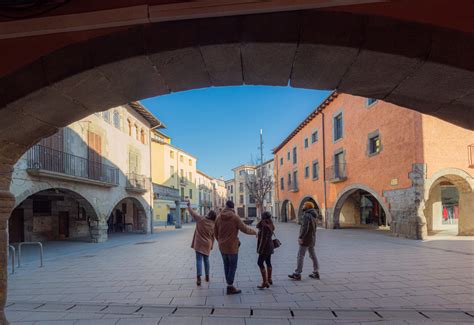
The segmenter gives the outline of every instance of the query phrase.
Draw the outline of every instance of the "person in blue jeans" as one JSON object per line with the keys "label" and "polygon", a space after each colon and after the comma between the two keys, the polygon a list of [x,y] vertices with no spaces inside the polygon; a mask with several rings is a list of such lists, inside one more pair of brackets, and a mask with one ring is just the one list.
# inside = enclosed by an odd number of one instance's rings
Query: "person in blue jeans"
{"label": "person in blue jeans", "polygon": [[241,290],[237,289],[234,285],[235,274],[237,269],[238,259],[238,255],[240,243],[238,236],[238,232],[240,231],[246,234],[256,236],[257,234],[255,230],[245,225],[241,220],[239,216],[235,214],[234,208],[234,204],[231,200],[226,202],[226,207],[216,219],[215,228],[215,237],[218,242],[222,257],[224,266],[224,270],[227,286],[227,293],[228,295],[241,293]]}
{"label": "person in blue jeans", "polygon": [[214,239],[214,229],[216,217],[216,213],[211,210],[206,217],[200,215],[192,209],[189,200],[187,203],[188,211],[196,222],[196,226],[191,247],[195,249],[196,255],[196,270],[197,274],[196,283],[199,287],[201,285],[202,267],[204,261],[205,277],[206,282],[210,282],[210,275],[209,256],[213,247]]}

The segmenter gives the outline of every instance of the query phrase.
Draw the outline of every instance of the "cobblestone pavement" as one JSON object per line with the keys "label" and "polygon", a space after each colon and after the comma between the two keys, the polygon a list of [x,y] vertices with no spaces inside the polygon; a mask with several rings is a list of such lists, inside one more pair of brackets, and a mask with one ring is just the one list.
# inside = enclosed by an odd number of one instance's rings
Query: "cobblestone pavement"
{"label": "cobblestone pavement", "polygon": [[84,247],[76,254],[62,252],[50,257],[43,268],[37,268],[34,263],[21,268],[9,278],[9,290],[7,314],[13,324],[171,324],[257,324],[316,324],[380,322],[397,324],[435,322],[474,323],[474,238],[458,238],[441,237],[423,242],[390,237],[386,233],[358,229],[336,230],[318,230],[317,251],[321,266],[321,281],[313,280],[305,276],[310,273],[310,260],[306,260],[303,282],[293,282],[286,277],[295,267],[297,247],[296,239],[298,228],[295,224],[278,224],[276,233],[283,245],[274,256],[274,286],[269,290],[255,289],[260,280],[255,253],[256,237],[241,235],[242,244],[237,275],[237,284],[244,292],[238,296],[225,296],[222,260],[215,249],[211,257],[211,282],[196,289],[195,280],[194,251],[190,247],[194,227],[188,226],[178,231],[165,232],[149,236],[133,235],[111,244]]}

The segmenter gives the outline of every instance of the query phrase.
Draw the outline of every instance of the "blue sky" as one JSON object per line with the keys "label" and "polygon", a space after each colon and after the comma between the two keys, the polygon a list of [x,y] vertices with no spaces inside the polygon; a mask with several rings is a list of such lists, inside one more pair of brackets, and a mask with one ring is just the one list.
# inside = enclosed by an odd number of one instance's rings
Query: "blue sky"
{"label": "blue sky", "polygon": [[272,158],[271,150],[281,142],[330,92],[282,87],[250,86],[237,86],[235,87],[216,87],[200,89],[170,94],[140,101],[168,127],[162,131],[172,138],[172,143],[198,158],[198,168],[209,175],[216,177],[223,176],[226,180],[233,177],[231,169],[244,163],[249,163],[253,157],[257,159],[259,143],[259,130],[263,128],[264,140],[264,160]]}

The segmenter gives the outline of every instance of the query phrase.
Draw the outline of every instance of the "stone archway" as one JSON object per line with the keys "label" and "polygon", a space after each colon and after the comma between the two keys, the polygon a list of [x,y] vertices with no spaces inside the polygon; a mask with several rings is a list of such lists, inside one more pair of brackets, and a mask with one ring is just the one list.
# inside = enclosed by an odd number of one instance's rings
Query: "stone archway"
{"label": "stone archway", "polygon": [[303,215],[303,211],[304,203],[309,201],[313,203],[315,207],[315,209],[319,211],[320,214],[321,212],[320,206],[312,196],[305,196],[301,201],[299,205],[298,212],[298,216],[302,216]]}
{"label": "stone archway", "polygon": [[123,197],[114,204],[106,216],[107,220],[107,233],[116,232],[146,233],[150,226],[148,221],[147,204],[142,198],[136,197]]}
{"label": "stone archway", "polygon": [[9,232],[10,242],[61,240],[65,240],[69,239],[91,241],[96,241],[93,230],[95,224],[99,218],[99,214],[89,200],[79,193],[70,189],[60,187],[56,188],[44,185],[28,190],[18,196],[9,221]]}
{"label": "stone archway", "polygon": [[289,200],[284,200],[282,204],[281,213],[281,221],[285,222],[292,221],[297,221],[297,218],[294,207],[291,201]]}
{"label": "stone archway", "polygon": [[459,169],[451,168],[447,168],[436,173],[426,182],[425,189],[425,199],[423,207],[423,215],[425,219],[426,231],[429,235],[439,233],[466,236],[470,236],[474,235],[474,178],[464,171]]}
{"label": "stone archway", "polygon": [[[359,225],[365,221],[370,220],[371,225],[375,221],[378,226],[382,225],[387,226],[391,225],[392,218],[389,210],[381,197],[371,188],[362,184],[354,184],[347,187],[340,192],[337,197],[330,218],[332,224],[335,230],[345,225],[347,226],[351,225],[355,226]],[[360,209],[362,206],[367,209],[368,215],[364,216]]]}

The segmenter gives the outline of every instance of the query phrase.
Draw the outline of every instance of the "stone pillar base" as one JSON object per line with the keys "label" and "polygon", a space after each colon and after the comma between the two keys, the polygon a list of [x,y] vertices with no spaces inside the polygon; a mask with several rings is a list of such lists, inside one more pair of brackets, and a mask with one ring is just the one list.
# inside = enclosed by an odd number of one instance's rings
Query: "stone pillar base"
{"label": "stone pillar base", "polygon": [[15,201],[14,196],[10,192],[6,191],[0,191],[0,325],[8,325],[9,323],[6,318],[4,310],[5,308],[7,298],[8,272],[8,242],[9,244],[8,235],[8,220],[13,209]]}
{"label": "stone pillar base", "polygon": [[99,243],[106,242],[108,238],[107,229],[108,231],[108,226],[106,225],[96,225],[92,226],[91,224],[91,242],[94,243]]}

